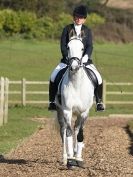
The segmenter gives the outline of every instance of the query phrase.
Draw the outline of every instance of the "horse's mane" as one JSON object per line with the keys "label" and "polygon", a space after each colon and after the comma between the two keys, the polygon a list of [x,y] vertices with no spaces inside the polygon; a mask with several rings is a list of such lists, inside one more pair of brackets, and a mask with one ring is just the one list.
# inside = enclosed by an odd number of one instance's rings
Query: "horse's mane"
{"label": "horse's mane", "polygon": [[82,38],[75,35],[76,36],[72,36],[69,40],[69,42],[72,40],[80,40],[82,43]]}

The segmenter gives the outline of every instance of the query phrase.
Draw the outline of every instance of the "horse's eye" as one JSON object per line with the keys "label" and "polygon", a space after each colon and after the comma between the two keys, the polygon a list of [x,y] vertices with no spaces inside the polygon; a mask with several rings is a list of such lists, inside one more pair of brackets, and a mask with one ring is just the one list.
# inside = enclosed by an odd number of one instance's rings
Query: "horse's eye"
{"label": "horse's eye", "polygon": [[84,49],[85,48],[80,49],[83,51]]}

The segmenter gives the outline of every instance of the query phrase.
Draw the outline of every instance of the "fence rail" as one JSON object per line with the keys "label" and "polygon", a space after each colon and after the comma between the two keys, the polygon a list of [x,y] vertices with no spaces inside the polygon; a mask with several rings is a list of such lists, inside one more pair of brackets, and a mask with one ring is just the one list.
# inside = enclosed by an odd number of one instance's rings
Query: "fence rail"
{"label": "fence rail", "polygon": [[27,100],[27,95],[48,95],[49,91],[48,93],[48,90],[44,91],[31,91],[27,90],[27,86],[30,85],[44,85],[44,86],[49,84],[49,82],[47,81],[27,81],[24,77],[22,80],[18,81],[9,81],[9,85],[11,86],[12,85],[20,85],[21,87],[21,89],[19,90],[9,90],[9,95],[21,95],[21,100],[10,100],[9,98],[9,104],[23,104],[21,105],[26,106],[26,104],[48,104],[48,100]]}
{"label": "fence rail", "polygon": [[107,95],[115,95],[113,96],[119,95],[123,95],[121,96],[128,95],[133,95],[133,92],[129,91],[131,92],[123,91],[108,91],[107,86],[133,86],[133,83],[127,82],[129,83],[121,82],[122,83],[114,82],[108,82],[104,81],[103,84],[103,100],[105,105],[108,104],[127,104],[125,105],[129,104],[133,104],[133,101],[115,101],[107,100]]}
{"label": "fence rail", "polygon": [[[48,86],[49,82],[47,81],[29,81],[24,78],[22,80],[16,81],[12,81],[7,79],[1,78],[1,91],[0,89],[1,97],[0,95],[1,104],[0,102],[1,108],[1,114],[3,114],[2,112],[2,107],[7,107],[7,104],[5,104],[5,100],[10,104],[21,104],[24,106],[26,106],[28,104],[48,104],[48,99],[40,97],[42,98],[38,100],[30,99],[27,98],[28,95],[47,95],[48,97]],[[113,96],[119,95],[123,95],[121,96],[128,95],[133,95],[133,92],[131,91],[125,91],[121,93],[120,91],[114,91],[108,90],[108,86],[133,86],[133,83],[129,83],[121,82],[122,83],[114,82],[108,82],[104,81],[103,84],[103,101],[105,105],[110,104],[133,104],[133,101],[121,101],[117,100],[117,101],[110,100],[106,97],[109,95],[115,95]],[[37,89],[39,89],[41,85],[43,85],[45,89],[39,90],[28,90],[30,89],[26,86],[30,86],[28,85],[34,86],[32,85],[37,85]],[[15,95],[20,95],[20,98],[16,100],[10,98],[11,94],[12,95],[14,99]],[[18,88],[20,89],[11,89],[11,86],[15,85],[20,87]],[[6,111],[4,114],[7,114]],[[47,86],[47,90],[46,88]]]}

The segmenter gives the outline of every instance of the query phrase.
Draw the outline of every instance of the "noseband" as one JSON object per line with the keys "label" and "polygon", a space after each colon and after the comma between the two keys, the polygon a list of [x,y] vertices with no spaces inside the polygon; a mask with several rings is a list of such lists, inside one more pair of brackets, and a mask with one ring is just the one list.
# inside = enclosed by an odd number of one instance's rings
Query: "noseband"
{"label": "noseband", "polygon": [[82,59],[83,58],[80,59],[76,57],[73,57],[69,58],[69,65],[71,66],[73,60],[76,60],[77,61],[79,66],[81,66],[82,61],[81,63]]}

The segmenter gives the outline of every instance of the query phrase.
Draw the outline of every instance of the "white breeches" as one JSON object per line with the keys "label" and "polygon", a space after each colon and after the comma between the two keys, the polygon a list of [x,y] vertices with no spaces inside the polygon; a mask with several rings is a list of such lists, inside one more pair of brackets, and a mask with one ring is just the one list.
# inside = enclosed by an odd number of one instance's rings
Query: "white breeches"
{"label": "white breeches", "polygon": [[[63,63],[59,63],[54,70],[51,75],[50,81],[51,80],[53,83],[59,71],[66,67],[67,67],[67,65]],[[96,68],[93,64],[89,64],[91,65],[87,65],[86,68],[88,68],[94,72],[97,78],[99,86],[101,83],[102,85],[102,79],[100,74]]]}
{"label": "white breeches", "polygon": [[99,86],[101,83],[102,85],[102,78],[99,72],[93,64],[89,64],[91,65],[87,65],[86,68],[88,68],[93,71],[97,78]]}
{"label": "white breeches", "polygon": [[67,67],[67,65],[63,63],[59,63],[54,70],[51,75],[50,81],[51,80],[53,83],[59,71],[66,67]]}

